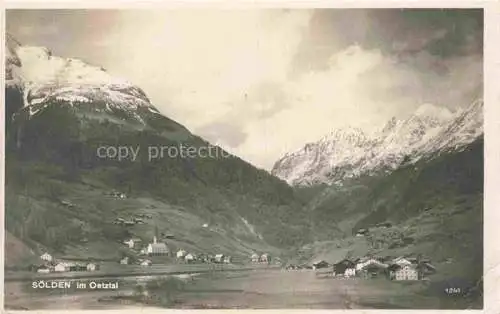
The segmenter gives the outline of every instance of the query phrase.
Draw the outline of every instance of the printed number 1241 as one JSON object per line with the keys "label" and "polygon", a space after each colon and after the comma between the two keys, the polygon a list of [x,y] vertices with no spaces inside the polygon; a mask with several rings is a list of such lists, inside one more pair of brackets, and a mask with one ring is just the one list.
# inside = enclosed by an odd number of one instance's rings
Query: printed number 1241
{"label": "printed number 1241", "polygon": [[461,289],[459,288],[446,288],[445,291],[447,294],[459,294],[461,293]]}

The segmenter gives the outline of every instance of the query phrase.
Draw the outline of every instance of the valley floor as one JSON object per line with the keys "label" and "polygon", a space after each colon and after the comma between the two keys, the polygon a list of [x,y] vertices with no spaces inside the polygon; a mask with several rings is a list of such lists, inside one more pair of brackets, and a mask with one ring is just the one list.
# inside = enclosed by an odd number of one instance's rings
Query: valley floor
{"label": "valley floor", "polygon": [[[466,308],[465,302],[461,299],[449,297],[437,297],[420,293],[425,289],[426,282],[396,282],[383,279],[344,279],[334,278],[325,272],[321,273],[312,270],[290,271],[278,269],[257,269],[246,271],[234,272],[228,271],[206,274],[200,274],[188,280],[185,288],[175,294],[169,307],[184,309],[229,308],[275,309],[282,308],[313,309],[436,309],[445,308]],[[5,308],[10,309],[126,309],[131,309],[146,306],[126,299],[116,297],[130,295],[139,277],[131,277],[122,279],[119,291],[79,291],[68,294],[53,290],[49,292],[36,293],[28,288],[26,282],[5,282]]]}
{"label": "valley floor", "polygon": [[400,282],[390,281],[383,278],[366,280],[359,278],[345,279],[335,278],[327,273],[322,273],[311,270],[292,271],[280,270],[274,270],[264,271],[258,270],[236,274],[228,274],[215,279],[199,278],[189,290],[179,296],[175,307],[187,309],[212,308],[237,308],[270,309],[290,308],[301,309],[420,309],[465,308],[464,303],[450,297],[438,297],[421,294],[425,287],[425,282]]}

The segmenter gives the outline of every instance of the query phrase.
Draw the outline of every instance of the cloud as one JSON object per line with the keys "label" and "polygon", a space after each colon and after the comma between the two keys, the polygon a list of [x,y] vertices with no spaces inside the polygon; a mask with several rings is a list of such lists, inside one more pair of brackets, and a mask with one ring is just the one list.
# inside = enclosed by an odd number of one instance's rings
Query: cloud
{"label": "cloud", "polygon": [[403,40],[394,42],[393,47],[393,51],[397,53],[402,53],[410,51],[410,52],[415,51],[421,51],[425,48],[431,43],[443,39],[448,33],[448,29],[438,29],[433,32],[427,36],[418,36],[407,38]]}
{"label": "cloud", "polygon": [[230,113],[235,106],[245,106],[243,97],[258,85],[268,82],[281,82],[286,80],[288,66],[300,39],[300,29],[307,25],[308,12],[304,11],[285,13],[281,11],[193,11],[175,11],[165,14],[164,12],[141,15],[125,13],[121,16],[121,26],[110,40],[121,48],[114,50],[108,55],[109,62],[120,63],[121,67],[114,67],[144,85],[150,92],[152,98],[158,100],[157,106],[166,113],[189,123],[191,128],[201,127],[219,117]]}
{"label": "cloud", "polygon": [[[396,107],[402,104],[393,99],[389,102],[372,97],[371,91],[384,89],[385,93],[390,93],[390,89],[399,82],[397,77],[392,78],[388,71],[391,67],[390,60],[386,59],[379,51],[366,51],[358,46],[352,46],[331,56],[328,69],[320,72],[311,72],[303,75],[293,81],[286,82],[283,87],[287,96],[287,107],[271,116],[254,120],[246,126],[245,131],[248,135],[245,141],[234,152],[249,157],[253,162],[266,168],[270,168],[277,158],[289,151],[297,149],[308,142],[317,140],[334,129],[351,125],[357,126],[368,129],[386,121],[388,114],[394,114]],[[378,82],[378,85],[363,84],[368,81]]]}
{"label": "cloud", "polygon": [[36,34],[38,36],[46,36],[55,35],[59,33],[59,29],[57,25],[53,24],[49,24],[45,25],[21,25],[17,30],[20,35],[25,36],[32,36]]}
{"label": "cloud", "polygon": [[155,12],[121,11],[110,33],[97,39],[96,43],[110,47],[105,49],[106,67],[118,71],[143,87],[161,112],[185,125],[194,132],[223,146],[230,151],[258,166],[269,169],[275,161],[288,151],[298,149],[307,142],[315,141],[336,128],[351,125],[370,131],[383,124],[392,116],[404,116],[423,103],[452,106],[475,84],[465,76],[481,68],[478,64],[481,60],[457,58],[447,63],[421,49],[432,41],[441,40],[448,32],[440,28],[400,45],[400,49],[415,49],[415,53],[396,57],[372,45],[367,48],[359,44],[344,45],[349,41],[338,36],[329,40],[329,50],[320,52],[329,54],[323,67],[310,71],[296,72],[297,53],[304,53],[308,48],[303,43],[309,43],[312,49],[317,49],[309,37],[314,14],[305,10],[286,11],[278,10],[258,11],[246,10],[236,11],[172,10]]}
{"label": "cloud", "polygon": [[[311,13],[305,10],[293,11],[270,10],[266,11],[179,11],[139,14],[135,11],[122,13],[112,33],[96,41],[102,46],[106,44],[115,48],[106,50],[106,67],[117,71],[143,87],[162,113],[181,122],[196,133],[218,142],[230,150],[239,149],[243,158],[262,166],[262,162],[249,156],[260,153],[255,144],[247,143],[247,139],[256,128],[260,129],[263,122],[273,117],[289,104],[284,90],[292,61],[302,38],[301,32],[307,27]],[[279,157],[274,155],[264,157],[268,162]]]}

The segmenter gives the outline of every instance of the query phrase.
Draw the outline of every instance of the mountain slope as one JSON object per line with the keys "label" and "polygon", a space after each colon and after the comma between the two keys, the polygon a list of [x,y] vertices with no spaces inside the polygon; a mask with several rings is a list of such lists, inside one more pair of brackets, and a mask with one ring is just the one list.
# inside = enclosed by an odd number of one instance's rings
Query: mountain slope
{"label": "mountain slope", "polygon": [[[386,175],[374,176],[363,176],[345,181],[342,186],[333,185],[325,188],[312,199],[309,206],[309,215],[316,224],[330,225],[332,230],[342,230],[325,237],[316,237],[314,241],[291,253],[294,258],[300,257],[297,263],[308,262],[323,259],[332,263],[347,257],[357,257],[369,254],[384,257],[410,256],[415,257],[420,255],[430,259],[438,272],[430,277],[431,281],[422,292],[437,297],[442,296],[449,301],[449,296],[444,296],[443,289],[455,285],[464,290],[480,285],[483,274],[483,173],[484,161],[483,150],[484,146],[483,137],[479,136],[476,140],[461,150],[442,152],[439,156],[429,159],[422,159],[412,164],[405,165]],[[464,299],[460,300],[476,308],[482,308],[481,295],[475,295],[472,300]],[[362,228],[368,229],[368,235],[361,237],[355,236],[356,231]],[[463,307],[462,302],[446,306]],[[381,223],[388,223],[389,227],[380,227]]]}
{"label": "mountain slope", "polygon": [[[120,251],[120,242],[129,236],[137,236],[148,242],[157,230],[177,235],[176,240],[166,240],[171,246],[188,248],[196,252],[218,251],[228,254],[246,256],[253,251],[274,251],[307,241],[309,229],[299,199],[286,183],[215,147],[192,133],[183,126],[159,113],[141,89],[126,81],[114,78],[101,68],[91,66],[77,60],[55,57],[45,48],[23,46],[8,36],[6,65],[8,80],[6,87],[7,136],[6,141],[6,229],[15,237],[36,251],[56,251],[61,254],[104,256],[117,257]],[[210,147],[212,155],[203,157],[166,156],[151,159],[150,150],[173,147],[179,150],[181,146],[199,151]],[[137,159],[102,158],[97,153],[100,147],[109,147],[138,149]],[[113,220],[146,212],[154,217],[145,224],[128,227],[113,225]],[[108,195],[113,190],[123,191],[129,197],[125,200],[118,200]],[[64,202],[70,202],[75,206],[68,208]],[[210,228],[200,227],[207,222]]]}

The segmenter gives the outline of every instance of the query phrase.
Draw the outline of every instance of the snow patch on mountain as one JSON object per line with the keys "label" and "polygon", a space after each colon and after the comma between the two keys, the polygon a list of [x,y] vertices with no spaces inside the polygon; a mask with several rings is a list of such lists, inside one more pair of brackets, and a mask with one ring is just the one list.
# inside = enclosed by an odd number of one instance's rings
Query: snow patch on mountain
{"label": "snow patch on mountain", "polygon": [[132,84],[124,80],[115,77],[109,74],[100,68],[89,65],[80,60],[71,58],[63,58],[52,56],[51,52],[45,47],[21,46],[14,51],[20,60],[22,65],[18,73],[23,81],[35,85],[56,84],[79,84],[106,85],[111,84],[128,86]]}
{"label": "snow patch on mountain", "polygon": [[316,142],[307,144],[301,149],[292,153],[288,153],[275,164],[272,170],[273,174],[293,185],[308,185],[324,183],[329,184],[339,184],[345,179],[382,171],[389,172],[395,170],[404,163],[413,163],[425,157],[444,151],[462,149],[483,133],[483,101],[479,100],[469,106],[454,113],[447,109],[429,104],[422,105],[411,115],[404,119],[391,118],[378,132],[368,134],[357,128],[350,128],[336,130]]}
{"label": "snow patch on mountain", "polygon": [[260,239],[263,239],[262,235],[260,233],[256,232],[254,226],[251,224],[244,218],[240,216],[241,219],[244,224],[248,229],[249,231]]}

